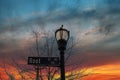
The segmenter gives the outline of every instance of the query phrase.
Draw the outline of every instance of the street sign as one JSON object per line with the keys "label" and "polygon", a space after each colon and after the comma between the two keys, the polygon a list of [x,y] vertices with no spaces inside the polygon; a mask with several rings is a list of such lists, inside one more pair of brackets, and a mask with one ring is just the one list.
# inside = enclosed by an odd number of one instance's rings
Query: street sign
{"label": "street sign", "polygon": [[60,62],[59,57],[28,57],[28,64],[31,65],[35,65],[46,66],[50,66],[55,67],[60,66]]}

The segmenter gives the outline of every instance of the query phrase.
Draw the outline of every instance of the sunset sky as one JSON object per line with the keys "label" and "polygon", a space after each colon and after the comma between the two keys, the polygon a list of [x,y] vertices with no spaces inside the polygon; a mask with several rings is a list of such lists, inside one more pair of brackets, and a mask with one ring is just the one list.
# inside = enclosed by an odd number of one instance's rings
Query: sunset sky
{"label": "sunset sky", "polygon": [[[65,28],[69,30],[70,32],[71,39],[73,40],[73,43],[77,43],[73,48],[72,52],[73,54],[71,58],[68,62],[71,64],[76,63],[80,66],[76,69],[81,69],[85,68],[92,69],[93,71],[91,75],[87,76],[84,80],[120,80],[120,0],[0,0],[0,76],[5,77],[4,70],[5,67],[11,69],[14,73],[13,67],[14,69],[14,65],[12,65],[13,61],[15,61],[20,64],[26,68],[26,66],[27,62],[25,62],[23,56],[27,58],[29,56],[30,50],[29,50],[31,46],[35,43],[34,36],[35,35],[31,32],[35,30],[40,33],[39,45],[43,45],[45,41],[44,41],[40,38],[46,37],[46,34],[49,34],[50,37],[54,37],[54,33],[56,29],[57,29],[63,24]],[[80,64],[81,60],[83,60],[82,63],[81,62]],[[54,53],[58,54],[57,52]],[[69,43],[71,42],[70,40]]]}

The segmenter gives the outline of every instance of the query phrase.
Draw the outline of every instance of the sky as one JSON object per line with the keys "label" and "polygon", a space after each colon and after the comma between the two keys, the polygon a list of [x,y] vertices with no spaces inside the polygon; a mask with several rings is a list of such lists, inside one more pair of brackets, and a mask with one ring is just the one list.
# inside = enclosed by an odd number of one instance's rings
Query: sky
{"label": "sky", "polygon": [[[95,68],[95,67],[99,69],[99,67],[104,68],[106,64],[106,69],[110,66],[112,66],[112,68],[110,67],[109,72],[106,74],[112,74],[111,71],[118,70],[120,71],[119,65],[120,66],[119,60],[120,62],[120,14],[120,0],[0,0],[0,63],[1,67],[4,63],[8,64],[10,59],[13,58],[19,62],[22,60],[21,56],[28,56],[29,50],[28,50],[30,46],[31,46],[35,43],[32,31],[34,30],[37,31],[41,34],[40,38],[44,37],[46,33],[54,37],[54,33],[56,29],[57,29],[63,24],[65,28],[69,30],[70,32],[71,39],[73,39],[74,43],[77,43],[73,49],[74,56],[70,62],[73,63],[79,61],[79,63],[81,59],[84,59],[84,65],[89,68]],[[42,42],[41,38],[39,42]],[[98,71],[99,72],[103,73],[102,71]],[[102,79],[105,80],[109,80],[107,79]],[[113,80],[117,80],[117,77],[116,79]],[[42,45],[42,43],[39,44]]]}

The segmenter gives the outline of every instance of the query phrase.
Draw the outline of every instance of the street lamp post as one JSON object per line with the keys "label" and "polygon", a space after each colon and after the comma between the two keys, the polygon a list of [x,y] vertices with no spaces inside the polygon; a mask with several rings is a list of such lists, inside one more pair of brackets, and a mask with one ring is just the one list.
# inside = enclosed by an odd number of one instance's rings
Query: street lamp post
{"label": "street lamp post", "polygon": [[64,60],[64,50],[66,50],[66,46],[69,39],[69,37],[70,35],[68,30],[63,28],[63,24],[60,28],[61,29],[56,30],[55,35],[56,41],[57,39],[58,48],[60,52],[60,62],[61,76],[61,80],[65,80],[65,66],[64,63],[65,65]]}
{"label": "street lamp post", "polygon": [[39,66],[36,66],[36,80],[39,80]]}

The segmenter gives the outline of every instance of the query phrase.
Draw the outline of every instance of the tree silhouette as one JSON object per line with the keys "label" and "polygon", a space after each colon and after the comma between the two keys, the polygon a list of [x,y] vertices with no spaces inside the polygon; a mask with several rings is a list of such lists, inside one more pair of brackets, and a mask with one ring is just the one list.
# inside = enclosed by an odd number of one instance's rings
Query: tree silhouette
{"label": "tree silhouette", "polygon": [[[29,53],[27,57],[26,55],[21,57],[26,63],[28,57],[29,56],[38,57],[59,57],[59,52],[56,46],[57,46],[56,41],[55,43],[55,39],[51,33],[43,32],[32,31],[34,42],[29,48]],[[23,66],[16,61],[15,61],[13,57],[11,60],[14,65],[14,67],[17,71],[19,76],[20,76],[20,80],[35,80],[36,76],[36,69],[40,68],[39,69],[39,80],[60,80],[60,77],[56,78],[55,76],[60,74],[59,72],[59,70],[60,72],[59,67],[52,67],[46,66],[48,67],[38,66],[29,66],[27,65]],[[73,48],[78,44],[72,40],[74,39],[72,38],[70,38],[70,40],[68,44],[68,48],[66,50],[65,58],[66,68],[69,67],[72,69],[68,70],[69,74],[67,76],[66,74],[66,79],[71,80],[79,80],[83,77],[88,76],[90,73],[91,72],[87,73],[86,74],[87,68],[83,69],[80,70],[76,72],[76,71],[73,70],[80,67],[80,65],[85,61],[81,60],[80,61],[76,63],[78,64],[74,63],[69,63],[69,59],[74,55]],[[6,66],[5,68],[4,66],[5,72],[9,78],[11,80],[16,80],[15,74],[10,74],[9,71],[6,70]],[[0,79],[2,80],[1,76]]]}

